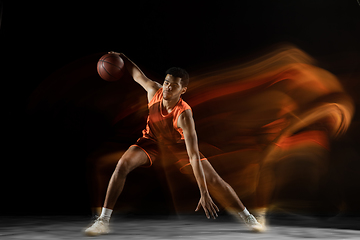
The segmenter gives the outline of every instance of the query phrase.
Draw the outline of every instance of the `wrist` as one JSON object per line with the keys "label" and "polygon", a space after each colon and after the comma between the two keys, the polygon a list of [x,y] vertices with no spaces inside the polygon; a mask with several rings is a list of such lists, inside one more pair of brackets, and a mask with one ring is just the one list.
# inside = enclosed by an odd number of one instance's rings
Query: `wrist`
{"label": "wrist", "polygon": [[200,189],[200,192],[201,196],[205,196],[209,195],[209,191],[206,189]]}

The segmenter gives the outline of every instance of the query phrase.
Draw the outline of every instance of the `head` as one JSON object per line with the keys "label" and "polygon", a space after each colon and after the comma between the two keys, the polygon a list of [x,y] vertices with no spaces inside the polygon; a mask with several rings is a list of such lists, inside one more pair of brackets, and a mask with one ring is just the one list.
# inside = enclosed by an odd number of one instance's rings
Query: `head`
{"label": "head", "polygon": [[183,69],[176,67],[172,67],[174,68],[171,68],[166,71],[166,76],[163,85],[163,90],[164,98],[165,100],[169,99],[173,97],[179,97],[186,92],[189,81],[189,76],[187,72]]}
{"label": "head", "polygon": [[166,71],[166,75],[171,75],[177,78],[181,78],[181,83],[182,87],[187,87],[189,83],[189,75],[186,70],[183,69],[178,67],[172,67]]}

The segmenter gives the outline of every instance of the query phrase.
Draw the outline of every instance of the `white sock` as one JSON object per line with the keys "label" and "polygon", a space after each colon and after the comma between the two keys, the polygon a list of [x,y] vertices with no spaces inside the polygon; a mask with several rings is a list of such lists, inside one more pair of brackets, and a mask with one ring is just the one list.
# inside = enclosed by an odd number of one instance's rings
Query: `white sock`
{"label": "white sock", "polygon": [[242,217],[240,218],[244,219],[251,214],[249,212],[246,208],[241,212],[238,212],[238,214]]}
{"label": "white sock", "polygon": [[112,213],[113,211],[112,209],[102,208],[102,211],[100,217],[101,218],[107,221],[109,221]]}

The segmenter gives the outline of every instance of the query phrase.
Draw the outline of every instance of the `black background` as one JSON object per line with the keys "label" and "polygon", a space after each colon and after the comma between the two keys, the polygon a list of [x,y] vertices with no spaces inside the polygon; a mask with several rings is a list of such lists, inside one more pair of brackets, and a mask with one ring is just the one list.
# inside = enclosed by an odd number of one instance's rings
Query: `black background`
{"label": "black background", "polygon": [[[87,154],[107,136],[101,135],[90,148],[86,143],[87,139],[75,124],[64,133],[59,130],[61,121],[55,121],[46,124],[36,123],[27,117],[26,110],[30,95],[51,74],[78,59],[112,50],[125,53],[149,75],[161,79],[165,70],[172,66],[181,66],[191,73],[218,63],[239,59],[244,59],[253,54],[282,42],[294,44],[318,60],[320,66],[338,76],[358,107],[360,86],[360,6],[356,0],[307,0],[297,1],[291,0],[257,1],[247,0],[243,1],[131,1],[66,2],[56,1],[3,1],[3,12],[0,32],[1,42],[0,46],[2,94],[2,142],[1,205],[3,214],[85,213],[89,210],[84,165]],[[356,113],[348,135],[337,141],[337,152],[350,150],[355,152],[350,156],[359,157],[359,147],[357,139],[360,114]],[[349,166],[360,175],[359,163]]]}

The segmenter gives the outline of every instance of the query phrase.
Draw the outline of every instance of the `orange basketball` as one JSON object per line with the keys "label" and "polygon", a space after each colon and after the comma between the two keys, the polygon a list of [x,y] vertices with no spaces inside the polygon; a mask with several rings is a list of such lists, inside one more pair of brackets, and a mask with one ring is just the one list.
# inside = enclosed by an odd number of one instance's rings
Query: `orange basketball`
{"label": "orange basketball", "polygon": [[99,60],[97,64],[97,71],[101,78],[106,81],[116,81],[120,79],[122,77],[124,69],[124,61],[118,54],[110,53],[102,56]]}

